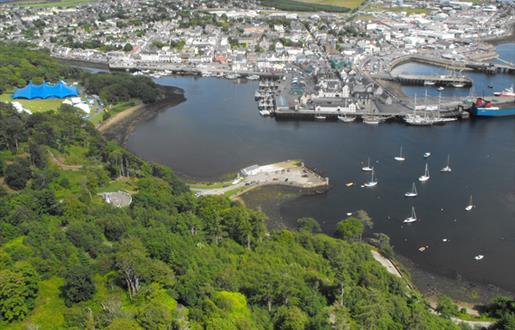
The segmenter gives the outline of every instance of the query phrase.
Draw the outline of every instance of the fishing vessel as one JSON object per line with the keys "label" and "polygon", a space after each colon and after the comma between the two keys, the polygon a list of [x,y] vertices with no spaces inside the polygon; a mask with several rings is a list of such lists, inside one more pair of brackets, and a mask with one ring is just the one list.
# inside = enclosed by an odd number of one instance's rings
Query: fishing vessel
{"label": "fishing vessel", "polygon": [[450,156],[449,154],[447,158],[447,162],[446,166],[441,169],[440,172],[445,172],[443,173],[448,172],[446,173],[452,172],[452,170],[450,166]]}
{"label": "fishing vessel", "polygon": [[428,158],[432,155],[431,154],[430,152],[426,152],[426,154],[425,152],[423,156],[425,157],[423,158]]}
{"label": "fishing vessel", "polygon": [[510,86],[512,87],[506,88],[500,92],[494,92],[495,97],[496,96],[507,97],[515,97],[515,93],[513,85]]}
{"label": "fishing vessel", "polygon": [[415,183],[413,182],[412,186],[412,190],[409,192],[404,193],[405,197],[414,197],[418,196],[418,194]]}
{"label": "fishing vessel", "polygon": [[465,208],[466,211],[470,211],[474,208],[472,194],[469,199],[469,203]]}
{"label": "fishing vessel", "polygon": [[473,104],[469,111],[473,116],[478,117],[494,117],[511,116],[515,116],[515,101],[510,102],[506,102],[492,103],[492,101],[486,100],[482,98],[478,98]]}
{"label": "fishing vessel", "polygon": [[370,166],[370,156],[367,161],[367,165],[363,167],[362,166],[362,171],[368,172],[373,171],[373,167]]}
{"label": "fishing vessel", "polygon": [[371,178],[369,182],[365,183],[364,184],[365,187],[372,187],[376,186],[378,182],[376,178],[375,177],[374,169],[372,169],[371,174]]}
{"label": "fishing vessel", "polygon": [[394,157],[395,160],[398,161],[404,161],[405,159],[405,157],[404,157],[402,152],[403,150],[401,145],[400,150],[399,156]]}
{"label": "fishing vessel", "polygon": [[412,206],[411,211],[411,215],[407,218],[402,221],[405,223],[411,223],[417,221],[416,213],[415,210],[414,206]]}
{"label": "fishing vessel", "polygon": [[418,178],[420,180],[418,181],[424,182],[428,181],[430,179],[429,168],[428,170],[428,165],[426,162],[424,174]]}

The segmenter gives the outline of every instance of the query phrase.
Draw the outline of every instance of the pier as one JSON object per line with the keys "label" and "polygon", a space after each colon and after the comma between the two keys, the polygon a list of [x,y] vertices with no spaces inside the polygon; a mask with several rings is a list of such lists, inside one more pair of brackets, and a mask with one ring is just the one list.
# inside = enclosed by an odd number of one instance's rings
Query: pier
{"label": "pier", "polygon": [[392,79],[402,84],[409,85],[423,85],[428,83],[439,86],[448,86],[459,85],[464,87],[472,85],[472,81],[470,78],[462,76],[454,76],[442,75],[438,76],[430,75],[420,75],[398,74],[400,75],[393,76]]}
{"label": "pier", "polygon": [[194,184],[190,185],[191,190],[194,191],[196,196],[211,195],[224,195],[234,198],[258,187],[272,185],[281,185],[305,189],[326,190],[329,186],[329,178],[323,177],[314,171],[305,166],[303,162],[296,160],[289,160],[281,162],[262,166],[254,165],[248,167],[241,170],[236,179],[231,182],[212,183],[204,184]]}

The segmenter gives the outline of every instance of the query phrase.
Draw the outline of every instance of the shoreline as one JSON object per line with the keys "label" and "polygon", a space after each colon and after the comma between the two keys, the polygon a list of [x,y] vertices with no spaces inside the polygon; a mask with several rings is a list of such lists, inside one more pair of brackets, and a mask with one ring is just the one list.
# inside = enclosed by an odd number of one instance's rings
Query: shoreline
{"label": "shoreline", "polygon": [[166,97],[154,103],[146,104],[142,103],[129,108],[116,114],[107,120],[100,123],[96,126],[97,130],[108,140],[114,140],[121,145],[125,147],[129,136],[138,123],[152,118],[162,111],[186,101],[186,98],[182,89],[177,87],[160,86],[165,92]]}
{"label": "shoreline", "polygon": [[[447,295],[453,299],[457,303],[464,305],[480,305],[488,303],[495,297],[499,295],[514,295],[515,293],[509,290],[492,285],[469,281],[460,277],[455,279],[444,275],[429,271],[418,265],[404,256],[395,251],[395,258],[392,262],[399,265],[401,270],[403,269],[409,271],[411,283],[428,299],[436,295],[443,294]],[[266,186],[252,191],[239,197],[247,207],[259,210],[265,213],[270,218],[269,222],[270,228],[277,228],[286,227],[292,229],[296,229],[281,216],[281,209],[283,204],[302,195],[310,193],[288,187],[275,187]],[[323,227],[325,221],[319,222]],[[332,236],[331,233],[324,232],[328,235]]]}

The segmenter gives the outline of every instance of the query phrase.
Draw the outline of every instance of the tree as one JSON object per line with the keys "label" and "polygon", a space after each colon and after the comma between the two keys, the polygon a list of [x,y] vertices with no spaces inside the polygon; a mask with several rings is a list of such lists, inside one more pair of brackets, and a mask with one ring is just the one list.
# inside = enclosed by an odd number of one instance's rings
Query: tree
{"label": "tree", "polygon": [[0,270],[0,318],[9,322],[17,320],[21,320],[25,318],[33,308],[33,303],[38,291],[37,280],[38,282],[37,276],[33,268],[26,264],[20,264],[12,270],[4,269]]}
{"label": "tree", "polygon": [[46,151],[45,150],[41,145],[31,141],[29,144],[29,151],[30,159],[33,165],[41,169],[42,168],[46,167],[47,163]]}
{"label": "tree", "polygon": [[72,265],[68,270],[64,277],[65,279],[65,283],[61,289],[61,293],[67,306],[70,307],[73,303],[77,303],[82,301],[89,300],[93,296],[96,291],[95,285],[91,277],[90,271],[87,266],[79,265]]}
{"label": "tree", "polygon": [[317,220],[311,217],[302,217],[297,220],[297,226],[299,230],[303,230],[314,233],[317,233],[321,232],[321,227]]}
{"label": "tree", "polygon": [[351,240],[357,239],[361,239],[362,234],[364,230],[364,224],[359,220],[353,217],[350,217],[346,219],[338,222],[336,229],[336,236],[342,239]]}
{"label": "tree", "polygon": [[123,49],[125,52],[129,52],[133,50],[133,46],[129,43],[128,43],[124,45]]}
{"label": "tree", "polygon": [[298,330],[305,329],[307,325],[308,321],[308,316],[299,308],[295,306],[289,307],[285,306],[281,306],[276,312],[275,321],[275,328],[282,330]]}
{"label": "tree", "polygon": [[440,314],[443,318],[449,319],[459,314],[459,309],[448,296],[443,295],[439,297],[438,301],[438,305],[436,309]]}
{"label": "tree", "polygon": [[31,177],[32,173],[30,166],[30,162],[25,158],[17,157],[13,163],[8,165],[5,172],[5,181],[9,187],[13,189],[20,190],[25,188],[26,184]]}
{"label": "tree", "polygon": [[121,241],[118,251],[115,258],[116,260],[116,265],[121,275],[127,286],[128,292],[131,299],[138,293],[141,288],[142,282],[145,278],[149,276],[148,271],[149,261],[147,257],[147,253],[143,245],[138,239],[129,238]]}

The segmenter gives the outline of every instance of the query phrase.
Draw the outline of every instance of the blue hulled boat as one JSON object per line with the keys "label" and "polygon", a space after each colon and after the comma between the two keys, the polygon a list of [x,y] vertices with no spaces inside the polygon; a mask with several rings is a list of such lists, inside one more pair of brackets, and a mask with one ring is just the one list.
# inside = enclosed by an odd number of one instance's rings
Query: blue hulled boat
{"label": "blue hulled boat", "polygon": [[479,97],[469,110],[472,115],[478,117],[494,117],[515,116],[515,101],[510,102],[496,103],[494,104],[490,101],[480,98]]}

